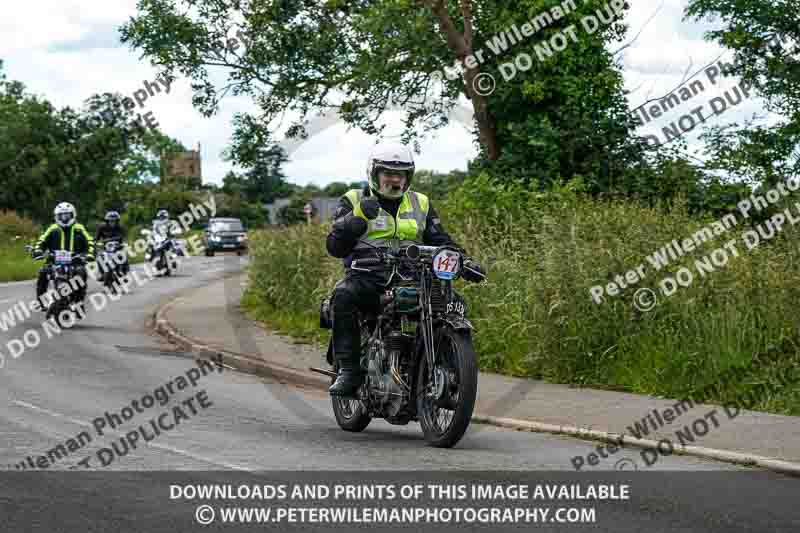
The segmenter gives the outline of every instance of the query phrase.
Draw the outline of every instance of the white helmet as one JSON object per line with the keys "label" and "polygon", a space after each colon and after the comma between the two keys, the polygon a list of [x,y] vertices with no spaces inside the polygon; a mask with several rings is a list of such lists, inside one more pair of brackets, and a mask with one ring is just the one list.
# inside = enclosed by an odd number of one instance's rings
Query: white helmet
{"label": "white helmet", "polygon": [[[415,168],[412,152],[405,146],[401,144],[383,144],[376,147],[370,155],[367,162],[367,177],[370,188],[376,195],[391,199],[396,199],[402,197],[405,192],[409,189],[414,174]],[[406,180],[405,185],[402,191],[393,189],[381,190],[378,176],[378,172],[382,169],[406,172]]]}
{"label": "white helmet", "polygon": [[76,210],[74,206],[67,202],[62,202],[57,205],[54,210],[54,217],[57,224],[62,227],[68,227],[75,223],[76,219]]}

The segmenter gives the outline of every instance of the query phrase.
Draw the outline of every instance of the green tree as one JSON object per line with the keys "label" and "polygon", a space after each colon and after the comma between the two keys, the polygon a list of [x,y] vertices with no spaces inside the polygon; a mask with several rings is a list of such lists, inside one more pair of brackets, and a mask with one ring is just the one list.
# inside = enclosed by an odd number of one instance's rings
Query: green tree
{"label": "green tree", "polygon": [[[383,131],[375,120],[395,104],[406,109],[405,141],[412,141],[420,124],[433,128],[445,125],[460,96],[469,99],[484,159],[497,161],[513,142],[518,144],[508,164],[516,162],[522,150],[546,143],[545,160],[549,162],[561,132],[575,131],[567,140],[571,150],[561,157],[562,163],[577,166],[586,131],[599,127],[598,139],[612,129],[608,110],[616,111],[614,98],[619,81],[603,46],[624,31],[617,15],[608,27],[578,38],[582,44],[574,45],[500,86],[490,95],[481,89],[480,76],[488,72],[500,80],[499,64],[519,53],[536,54],[535,46],[551,33],[539,34],[510,48],[502,57],[488,57],[485,64],[467,63],[475,52],[489,53],[488,43],[495,35],[527,21],[562,4],[555,0],[482,0],[374,0],[309,2],[304,0],[264,0],[252,3],[235,0],[140,0],[138,14],[122,27],[122,40],[142,53],[171,76],[179,73],[191,77],[195,88],[195,104],[207,115],[214,113],[225,94],[249,95],[257,104],[259,115],[237,114],[232,155],[245,160],[253,146],[268,145],[274,121],[289,111],[300,116],[289,126],[289,136],[304,134],[303,121],[317,110],[337,110],[346,122],[376,136]],[[588,0],[580,4],[570,21],[604,7],[607,0]],[[234,33],[246,39],[244,48],[220,50],[214,45]],[[531,117],[524,127],[508,128],[508,119],[529,116],[532,108],[550,111]],[[211,68],[224,67],[230,72],[226,83],[218,88],[209,72]],[[440,74],[456,62],[472,67],[453,77]],[[529,129],[540,132],[531,142]]]}
{"label": "green tree", "polygon": [[232,171],[229,171],[223,179],[223,184],[221,190],[224,194],[231,196],[241,196],[244,189],[244,178]]}
{"label": "green tree", "polygon": [[257,148],[253,154],[250,167],[243,175],[241,194],[246,198],[248,202],[265,204],[273,202],[277,198],[286,197],[291,193],[291,189],[285,179],[282,167],[288,159],[280,146],[273,145],[267,148]]}
{"label": "green tree", "polygon": [[67,200],[77,206],[79,219],[92,225],[109,208],[122,209],[144,192],[148,174],[158,176],[157,155],[163,147],[181,145],[156,131],[146,130],[124,113],[121,95],[106,93],[89,97],[79,112],[70,108],[57,109],[44,99],[28,94],[24,85],[16,81],[7,81],[0,70],[0,208],[12,208],[42,223],[51,221],[54,204]]}
{"label": "green tree", "polygon": [[738,76],[766,101],[767,109],[782,117],[776,124],[755,120],[742,125],[737,124],[724,128],[712,128],[705,136],[711,157],[708,166],[719,169],[734,177],[754,183],[771,186],[792,176],[800,175],[800,91],[800,61],[798,57],[800,38],[800,13],[794,0],[691,0],[686,12],[687,16],[697,19],[714,19],[717,29],[707,32],[706,38],[734,52],[726,74]]}
{"label": "green tree", "polygon": [[353,187],[345,183],[341,182],[332,182],[325,186],[322,191],[323,195],[330,197],[339,197],[343,195]]}

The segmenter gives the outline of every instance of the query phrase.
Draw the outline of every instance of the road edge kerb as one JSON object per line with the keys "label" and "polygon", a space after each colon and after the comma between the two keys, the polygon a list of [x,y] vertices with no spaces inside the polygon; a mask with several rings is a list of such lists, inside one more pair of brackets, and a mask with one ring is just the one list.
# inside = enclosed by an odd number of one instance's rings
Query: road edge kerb
{"label": "road edge kerb", "polygon": [[[475,422],[488,424],[509,429],[574,437],[583,440],[599,441],[615,444],[621,447],[625,446],[646,449],[659,450],[659,442],[647,439],[638,439],[632,436],[572,426],[558,425],[518,419],[497,417],[478,414],[474,414],[472,420]],[[689,456],[745,466],[759,467],[764,469],[794,476],[800,477],[800,464],[769,457],[712,448],[693,446],[684,446],[673,443],[673,449],[671,454]]]}
{"label": "road edge kerb", "polygon": [[246,354],[238,353],[202,343],[183,334],[179,331],[167,320],[166,313],[180,296],[158,307],[153,315],[153,326],[156,332],[185,351],[196,355],[201,359],[207,359],[215,363],[226,365],[243,372],[275,379],[280,382],[313,387],[327,390],[330,385],[329,381],[322,377],[317,377],[311,373],[307,374],[276,363],[268,363],[263,359]]}
{"label": "road edge kerb", "polygon": [[[224,364],[243,372],[275,379],[282,383],[307,386],[327,391],[331,381],[308,372],[307,374],[285,366],[246,354],[237,353],[204,344],[182,334],[167,320],[166,315],[171,306],[181,297],[179,296],[158,307],[154,313],[154,329],[169,341],[179,345],[182,349],[202,357],[205,356],[213,362]],[[636,448],[658,450],[659,442],[647,439],[638,439],[632,436],[572,426],[558,425],[519,419],[498,417],[474,413],[471,422],[485,424],[509,429],[566,436],[591,441],[598,441]],[[672,454],[690,456],[738,465],[756,467],[784,474],[800,477],[800,464],[769,457],[704,447],[677,445],[673,443]]]}

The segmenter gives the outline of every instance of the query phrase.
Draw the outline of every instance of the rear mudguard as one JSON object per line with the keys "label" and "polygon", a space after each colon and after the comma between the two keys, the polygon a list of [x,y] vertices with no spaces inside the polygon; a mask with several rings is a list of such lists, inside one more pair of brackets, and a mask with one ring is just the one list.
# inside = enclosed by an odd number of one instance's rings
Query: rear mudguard
{"label": "rear mudguard", "polygon": [[455,330],[467,330],[471,331],[475,329],[471,322],[466,318],[460,315],[456,314],[448,314],[443,317],[444,322],[451,326]]}

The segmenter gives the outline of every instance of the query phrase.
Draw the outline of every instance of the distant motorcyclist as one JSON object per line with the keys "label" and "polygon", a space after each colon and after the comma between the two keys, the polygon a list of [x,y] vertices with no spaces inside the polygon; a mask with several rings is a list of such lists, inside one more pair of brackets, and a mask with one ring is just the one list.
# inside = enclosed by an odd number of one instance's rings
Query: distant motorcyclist
{"label": "distant motorcyclist", "polygon": [[[95,241],[104,241],[117,240],[120,244],[124,244],[126,236],[126,231],[120,223],[121,218],[119,212],[113,210],[106,212],[104,219],[104,223],[97,227]],[[123,275],[128,275],[130,268],[126,254],[124,264],[122,266]]]}
{"label": "distant motorcyclist", "polygon": [[[34,255],[39,255],[46,250],[53,253],[59,250],[69,251],[77,255],[87,255],[87,261],[94,261],[94,241],[89,233],[82,224],[77,223],[77,215],[75,207],[71,203],[63,202],[57,205],[54,210],[55,223],[49,226],[36,242],[34,249]],[[48,291],[48,267],[39,270],[37,282],[37,297],[43,310],[46,306],[41,297]],[[76,291],[76,300],[81,302],[85,299],[86,291],[87,274],[85,266],[78,266],[75,272],[83,278],[83,282]]]}
{"label": "distant motorcyclist", "polygon": [[152,222],[152,230],[159,233],[166,238],[172,238],[172,223],[170,220],[169,212],[165,209],[160,209],[157,213],[155,218]]}
{"label": "distant motorcyclist", "polygon": [[[360,334],[356,312],[378,311],[381,295],[388,280],[388,273],[379,271],[363,272],[350,269],[353,260],[374,255],[374,247],[389,247],[394,240],[401,245],[416,243],[434,246],[455,245],[445,231],[431,201],[426,195],[409,190],[415,169],[412,152],[403,145],[385,145],[377,148],[368,158],[367,167],[368,186],[364,190],[353,189],[342,196],[334,216],[335,221],[327,238],[327,249],[330,255],[343,259],[347,274],[334,288],[332,307],[333,315],[333,353],[339,368],[338,377],[329,390],[331,395],[352,396],[360,385],[363,378],[360,367]],[[480,281],[485,277],[478,263],[466,265],[463,277],[470,281]]]}

